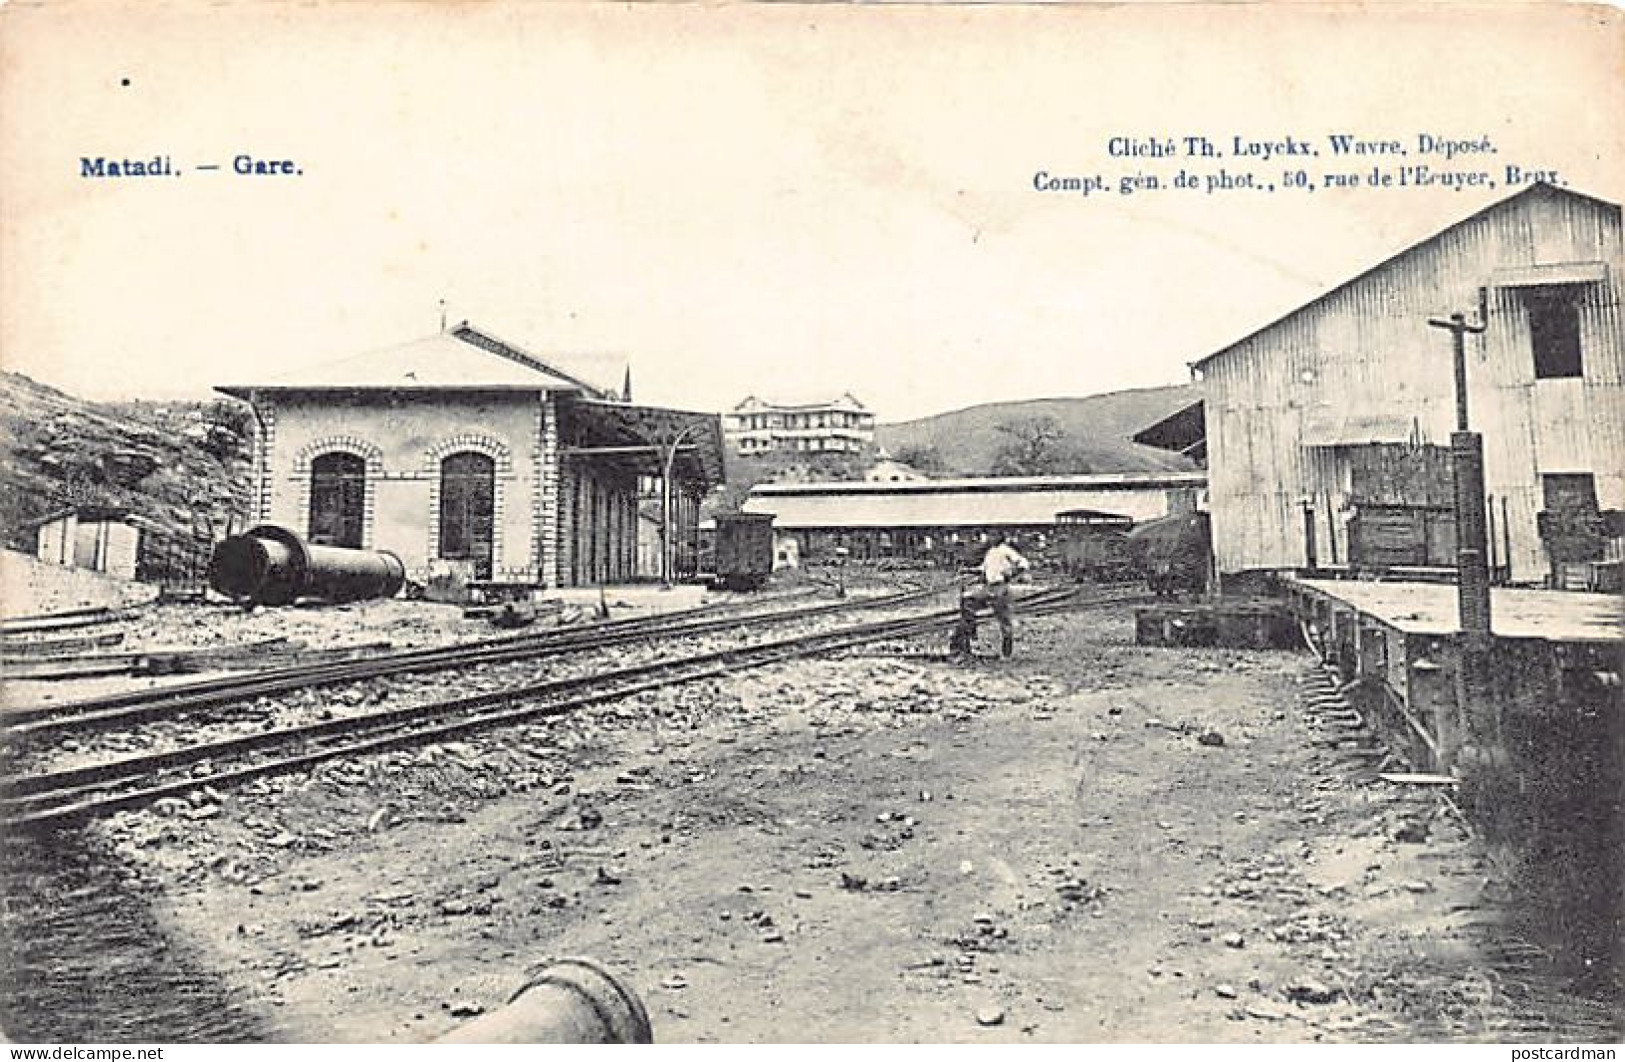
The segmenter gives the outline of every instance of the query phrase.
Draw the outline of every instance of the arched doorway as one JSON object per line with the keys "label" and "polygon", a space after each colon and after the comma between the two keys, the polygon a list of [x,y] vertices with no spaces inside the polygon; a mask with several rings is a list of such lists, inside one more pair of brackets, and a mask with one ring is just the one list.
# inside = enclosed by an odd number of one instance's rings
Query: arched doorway
{"label": "arched doorway", "polygon": [[366,477],[366,462],[363,457],[344,452],[330,452],[317,456],[311,463],[311,483],[309,525],[309,539],[314,544],[358,548],[363,547]]}
{"label": "arched doorway", "polygon": [[476,579],[492,578],[495,475],[495,460],[487,455],[475,452],[459,452],[444,458],[440,468],[439,556],[444,559],[469,560],[474,562]]}

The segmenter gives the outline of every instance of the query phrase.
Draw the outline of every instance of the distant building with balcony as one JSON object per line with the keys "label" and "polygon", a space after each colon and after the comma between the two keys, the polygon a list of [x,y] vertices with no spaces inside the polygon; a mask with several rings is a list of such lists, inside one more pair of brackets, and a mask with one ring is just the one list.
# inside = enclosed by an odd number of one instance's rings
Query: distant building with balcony
{"label": "distant building with balcony", "polygon": [[758,456],[770,453],[817,453],[854,454],[862,452],[873,440],[875,417],[849,392],[832,400],[802,403],[780,403],[749,396],[724,416],[724,433],[730,444],[740,456]]}

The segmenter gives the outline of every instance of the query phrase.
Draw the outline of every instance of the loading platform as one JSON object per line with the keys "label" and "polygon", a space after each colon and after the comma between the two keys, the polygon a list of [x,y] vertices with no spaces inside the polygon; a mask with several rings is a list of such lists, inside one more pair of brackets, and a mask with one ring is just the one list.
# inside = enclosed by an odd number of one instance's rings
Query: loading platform
{"label": "loading platform", "polygon": [[1457,587],[1429,582],[1339,581],[1286,575],[1279,583],[1313,648],[1337,670],[1346,688],[1368,692],[1416,767],[1449,773],[1460,759],[1520,757],[1513,746],[1540,741],[1543,734],[1581,724],[1617,733],[1622,654],[1625,649],[1625,600],[1615,595],[1494,587],[1491,596],[1491,648],[1485,655],[1491,703],[1469,704],[1461,670],[1467,656],[1458,618]]}
{"label": "loading platform", "polygon": [[[1557,642],[1619,642],[1625,635],[1625,598],[1616,595],[1498,587],[1491,590],[1492,634],[1500,638],[1541,639]],[[1456,586],[1431,582],[1384,582],[1321,580],[1290,577],[1284,582],[1291,594],[1335,610],[1350,610],[1401,633],[1416,635],[1453,635],[1459,632]]]}

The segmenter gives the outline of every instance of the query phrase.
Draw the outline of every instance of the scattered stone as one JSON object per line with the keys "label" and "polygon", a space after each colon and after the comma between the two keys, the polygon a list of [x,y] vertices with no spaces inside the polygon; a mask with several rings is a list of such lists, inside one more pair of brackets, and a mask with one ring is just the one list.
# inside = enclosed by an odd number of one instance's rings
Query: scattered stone
{"label": "scattered stone", "polygon": [[661,982],[662,986],[668,989],[675,990],[680,990],[688,987],[689,983],[683,975],[675,973],[670,975]]}
{"label": "scattered stone", "polygon": [[623,878],[620,872],[612,870],[600,865],[597,869],[595,877],[596,884],[607,886],[614,886],[622,883]]}
{"label": "scattered stone", "polygon": [[1235,949],[1241,949],[1245,947],[1245,938],[1239,933],[1233,932],[1225,935],[1222,939],[1224,944],[1228,947]]}
{"label": "scattered stone", "polygon": [[1006,1016],[1002,1008],[992,1005],[979,1008],[974,1016],[978,1024],[983,1027],[995,1027],[1003,1024]]}
{"label": "scattered stone", "polygon": [[1413,880],[1404,883],[1404,887],[1407,891],[1418,894],[1427,893],[1433,891],[1433,886],[1431,882],[1424,880]]}
{"label": "scattered stone", "polygon": [[1421,844],[1427,842],[1429,833],[1427,822],[1411,822],[1403,825],[1394,832],[1394,839],[1399,842]]}
{"label": "scattered stone", "polygon": [[783,933],[776,929],[770,929],[763,933],[761,939],[763,943],[782,943],[785,939]]}
{"label": "scattered stone", "polygon": [[379,808],[370,817],[367,823],[367,830],[370,832],[376,832],[387,823],[390,813],[389,808]]}
{"label": "scattered stone", "polygon": [[1334,1002],[1339,994],[1338,990],[1331,988],[1320,982],[1312,980],[1305,980],[1291,983],[1284,992],[1291,1001],[1318,1004],[1326,1004]]}
{"label": "scattered stone", "polygon": [[466,1002],[457,1002],[449,1005],[448,1009],[451,1017],[456,1018],[470,1018],[483,1013],[485,1008],[481,1004]]}
{"label": "scattered stone", "polygon": [[1223,747],[1225,744],[1225,739],[1222,734],[1216,731],[1208,731],[1201,734],[1198,738],[1199,745],[1213,747]]}
{"label": "scattered stone", "polygon": [[1215,995],[1219,998],[1232,1000],[1238,997],[1237,990],[1231,985],[1227,983],[1216,985],[1213,990]]}

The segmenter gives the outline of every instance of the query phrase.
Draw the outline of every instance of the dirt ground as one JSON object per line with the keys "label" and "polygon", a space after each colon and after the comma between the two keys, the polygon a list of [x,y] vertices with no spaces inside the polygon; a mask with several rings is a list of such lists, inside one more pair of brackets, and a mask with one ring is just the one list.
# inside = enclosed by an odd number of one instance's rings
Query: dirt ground
{"label": "dirt ground", "polygon": [[1432,791],[1380,782],[1314,739],[1296,692],[1309,658],[1288,653],[1136,648],[1127,611],[1024,621],[1015,661],[947,665],[923,649],[787,664],[568,719],[225,793],[200,794],[190,808],[125,813],[94,827],[93,843],[112,846],[166,941],[253,1018],[254,1039],[423,1042],[504,1001],[548,957],[593,956],[624,976],[645,999],[660,1042],[1130,1041],[1243,1042],[1619,1039],[1620,1029],[1606,1006],[1565,994],[1498,925],[1506,906],[1472,839]]}

